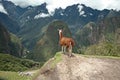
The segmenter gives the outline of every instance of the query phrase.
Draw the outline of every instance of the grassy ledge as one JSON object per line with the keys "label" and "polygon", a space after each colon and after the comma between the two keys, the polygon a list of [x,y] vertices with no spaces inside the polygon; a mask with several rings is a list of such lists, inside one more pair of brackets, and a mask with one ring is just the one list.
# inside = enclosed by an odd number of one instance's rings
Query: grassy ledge
{"label": "grassy ledge", "polygon": [[54,68],[56,64],[60,62],[62,59],[62,53],[61,52],[57,52],[55,56],[54,55],[54,59],[51,66],[53,67],[51,68]]}
{"label": "grassy ledge", "polygon": [[120,57],[110,56],[106,56],[94,55],[88,55],[78,54],[78,55],[89,58],[102,58],[115,59],[120,59]]}
{"label": "grassy ledge", "polygon": [[40,69],[35,75],[33,79],[33,80],[37,78],[36,77],[40,75],[41,74],[42,74],[49,70],[53,70],[55,67],[57,63],[59,63],[62,59],[62,53],[61,52],[57,52],[54,57],[48,60]]}
{"label": "grassy ledge", "polygon": [[27,76],[20,76],[17,72],[5,71],[0,71],[0,80],[31,80],[31,77]]}

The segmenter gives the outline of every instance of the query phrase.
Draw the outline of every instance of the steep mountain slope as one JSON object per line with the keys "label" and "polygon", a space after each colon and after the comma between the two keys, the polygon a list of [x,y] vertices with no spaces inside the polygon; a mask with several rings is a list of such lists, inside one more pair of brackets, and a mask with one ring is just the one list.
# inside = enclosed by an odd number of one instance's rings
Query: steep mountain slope
{"label": "steep mountain slope", "polygon": [[24,14],[19,17],[19,20],[22,25],[24,25],[26,21],[27,23],[28,21],[36,19],[41,18],[40,15],[45,14],[49,14],[47,8],[46,9],[47,4],[45,3],[41,4],[42,5],[31,7],[33,6],[29,7],[31,6],[27,7],[29,9],[25,11]]}
{"label": "steep mountain slope", "polygon": [[18,37],[17,37],[14,35],[9,33],[5,27],[0,23],[0,52],[3,53],[7,53],[18,57],[22,57],[23,56],[24,48],[21,43],[21,42]]}
{"label": "steep mountain slope", "polygon": [[120,71],[119,73],[120,67],[119,67],[120,65],[120,59],[118,58],[111,58],[103,57],[105,58],[101,57],[102,58],[98,57],[99,58],[89,56],[88,58],[88,56],[86,57],[78,55],[72,54],[75,56],[71,57],[67,57],[69,56],[63,54],[60,52],[58,53],[56,53],[55,57],[50,59],[50,60],[46,62],[46,63],[40,70],[38,76],[33,80],[102,80],[100,79],[107,80],[111,80],[116,79],[114,80],[119,80],[120,76]]}
{"label": "steep mountain slope", "polygon": [[97,33],[99,32],[98,39],[99,37],[98,42],[99,40],[98,44],[94,44],[93,46],[88,47],[88,48],[85,53],[86,54],[90,54],[105,55],[116,56],[120,56],[120,44],[119,39],[120,41],[120,34],[119,36],[120,32],[120,18],[119,16],[117,17],[106,18],[103,22],[102,21],[99,25],[99,30],[98,29]]}
{"label": "steep mountain slope", "polygon": [[[119,24],[120,26],[119,20],[120,22],[120,17],[119,16],[115,16],[117,17],[106,18],[96,23],[92,22],[90,22],[82,28],[77,31],[76,34],[76,38],[79,38],[76,40],[80,40],[79,43],[81,46],[89,46],[89,45],[97,43],[102,40],[102,41],[105,40],[103,41],[107,40],[105,41],[115,42],[116,30],[118,33],[118,31],[120,27]],[[87,42],[89,43],[86,43]]]}
{"label": "steep mountain slope", "polygon": [[47,24],[51,22],[52,18],[46,18],[42,19],[38,19],[36,20],[37,19],[33,20],[30,21],[25,23],[23,27],[21,27],[20,31],[17,35],[21,38],[22,42],[26,48],[29,48],[27,49],[32,50],[34,47],[36,43],[40,38],[41,40],[42,35],[43,35],[45,30],[43,30],[47,27],[44,27],[48,25]]}
{"label": "steep mountain slope", "polygon": [[[35,59],[36,56],[40,61],[39,56],[41,56],[41,61],[44,57],[45,60],[49,59],[46,56],[50,57],[54,55],[55,54],[48,54],[48,52],[56,52],[56,50],[59,50],[60,48],[58,49],[58,44],[54,37],[48,37],[56,34],[56,31],[52,33],[48,34],[48,32],[53,32],[48,30],[49,25],[48,24],[55,20],[60,20],[64,22],[68,25],[69,30],[65,33],[70,33],[70,34],[67,35],[72,35],[76,41],[79,46],[78,52],[80,49],[80,54],[81,52],[81,51],[91,45],[98,44],[98,46],[101,41],[109,42],[113,44],[115,43],[113,42],[118,42],[119,44],[119,25],[120,21],[119,17],[120,15],[120,11],[112,10],[106,10],[108,9],[101,10],[93,9],[83,4],[75,4],[68,6],[64,9],[60,8],[56,8],[52,14],[50,14],[48,9],[47,8],[47,4],[45,3],[42,4],[37,6],[30,6],[23,8],[19,6],[16,5],[10,1],[5,0],[1,0],[0,2],[8,13],[8,15],[0,14],[0,19],[2,23],[6,26],[9,31],[15,33],[21,40],[24,45],[30,52],[34,53],[35,50],[35,52],[34,57],[32,54],[31,58]],[[64,25],[64,23],[61,23],[61,25]],[[49,43],[49,38],[50,38],[50,42]],[[54,44],[53,42],[51,41],[54,41],[55,40]],[[119,52],[119,48],[118,46],[118,50]],[[68,31],[71,31],[71,33],[70,32]],[[45,49],[43,48],[46,47]]]}
{"label": "steep mountain slope", "polygon": [[16,5],[10,1],[5,0],[1,0],[1,3],[9,15],[13,20],[18,20],[21,15],[28,9],[26,8],[21,8],[21,7]]}
{"label": "steep mountain slope", "polygon": [[66,23],[65,23],[61,21],[54,21],[48,25],[43,36],[42,37],[37,43],[35,47],[33,52],[35,53],[31,54],[31,58],[38,61],[45,61],[54,56],[53,52],[54,53],[58,51],[62,49],[61,48],[59,45],[59,39],[58,30],[56,29],[63,29],[64,30],[63,34],[64,32],[64,36],[66,36],[71,37],[71,33]]}
{"label": "steep mountain slope", "polygon": [[12,19],[7,15],[3,13],[0,12],[0,22],[5,25],[6,28],[11,32],[15,34],[20,30],[20,27],[17,22]]}
{"label": "steep mountain slope", "polygon": [[96,32],[98,32],[97,28],[98,29],[97,25],[93,22],[90,22],[83,27],[84,28],[79,29],[76,33],[76,37],[78,41],[80,47],[81,46],[88,46],[93,44],[97,42],[99,38],[98,37],[99,34]]}
{"label": "steep mountain slope", "polygon": [[0,22],[0,52],[6,53],[10,53],[10,45],[9,47],[10,41],[10,36],[8,32]]}
{"label": "steep mountain slope", "polygon": [[[56,8],[52,15],[48,12],[49,10],[47,8],[47,4],[45,3],[42,4],[37,6],[29,6],[25,8],[21,8],[21,7],[16,5],[10,1],[2,0],[1,3],[6,10],[8,14],[8,16],[14,20],[16,20],[20,27],[18,28],[20,28],[17,34],[22,40],[23,43],[25,47],[29,49],[29,50],[33,49],[33,48],[36,43],[41,37],[41,35],[44,35],[41,32],[42,27],[46,26],[49,23],[54,20],[60,20],[65,22],[70,26],[68,26],[73,34],[71,35],[75,37],[75,32],[82,27],[91,21],[93,22],[97,22],[97,20],[101,20],[101,19],[105,18],[110,11],[111,10],[104,9],[106,10],[99,10],[93,9],[89,7],[84,5],[85,4],[77,4],[71,5],[67,7],[64,9],[60,8]],[[14,15],[13,13],[14,11]],[[32,30],[34,31],[31,31]]]}
{"label": "steep mountain slope", "polygon": [[62,21],[66,22],[69,26],[69,27],[71,30],[73,34],[74,36],[74,34],[77,30],[78,29],[79,29],[88,23],[92,21],[93,22],[97,22],[98,19],[99,21],[102,17],[102,19],[106,17],[109,12],[110,11],[106,9],[104,10],[100,10],[102,11],[94,9],[93,9],[84,5],[85,4],[76,4],[69,6],[64,9],[60,8],[56,9],[53,17],[56,19],[62,20]]}

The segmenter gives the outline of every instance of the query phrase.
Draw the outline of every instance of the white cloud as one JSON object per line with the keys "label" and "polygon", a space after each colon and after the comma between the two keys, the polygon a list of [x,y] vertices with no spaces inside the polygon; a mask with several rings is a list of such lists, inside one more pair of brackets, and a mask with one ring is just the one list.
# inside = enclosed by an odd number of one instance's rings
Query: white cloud
{"label": "white cloud", "polygon": [[120,0],[8,0],[13,2],[17,5],[24,6],[24,7],[30,5],[36,6],[34,5],[39,5],[45,2],[48,4],[47,8],[51,11],[49,12],[53,11],[57,6],[57,8],[60,7],[65,8],[66,6],[79,3],[80,4],[86,4],[84,5],[89,6],[95,9],[100,9],[98,10],[107,9],[115,9],[120,10],[120,3],[119,5],[120,1]]}
{"label": "white cloud", "polygon": [[41,13],[37,15],[33,18],[35,19],[44,18],[45,17],[49,17],[50,15],[49,14]]}
{"label": "white cloud", "polygon": [[34,6],[42,4],[44,1],[45,0],[9,0],[7,1],[11,1],[17,5],[22,6],[20,7],[25,7],[30,5]]}
{"label": "white cloud", "polygon": [[7,14],[8,14],[4,8],[3,7],[1,3],[0,6],[0,12]]}

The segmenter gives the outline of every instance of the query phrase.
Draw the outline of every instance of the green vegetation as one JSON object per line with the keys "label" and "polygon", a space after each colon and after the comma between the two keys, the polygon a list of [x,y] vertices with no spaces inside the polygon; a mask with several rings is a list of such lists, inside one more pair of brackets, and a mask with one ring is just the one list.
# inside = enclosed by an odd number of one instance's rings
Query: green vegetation
{"label": "green vegetation", "polygon": [[78,55],[89,58],[98,58],[105,59],[103,58],[112,59],[120,59],[120,57],[114,56],[108,56],[96,55],[91,55],[87,54],[89,55],[85,54],[86,55],[82,54],[76,54]]}
{"label": "green vegetation", "polygon": [[45,63],[38,72],[37,72],[33,78],[33,80],[41,73],[47,72],[45,71],[48,70],[53,70],[57,64],[58,63],[62,60],[62,55],[64,55],[60,52],[56,52],[55,56],[54,57],[50,59],[46,62]]}
{"label": "green vegetation", "polygon": [[52,68],[54,68],[58,62],[60,62],[62,59],[62,53],[61,52],[57,52],[54,57],[54,61],[52,63]]}
{"label": "green vegetation", "polygon": [[0,71],[22,71],[32,69],[36,69],[34,68],[40,67],[40,63],[25,59],[22,59],[14,57],[8,54],[4,54],[0,53]]}
{"label": "green vegetation", "polygon": [[31,80],[33,79],[29,76],[24,76],[18,75],[20,74],[16,72],[4,71],[0,71],[0,80]]}
{"label": "green vegetation", "polygon": [[62,59],[62,53],[61,52],[57,52],[54,57],[49,60],[44,64],[42,68],[43,68],[48,65],[50,66],[47,68],[52,69],[57,65],[55,64],[59,63]]}
{"label": "green vegetation", "polygon": [[87,24],[82,28],[77,30],[76,34],[76,38],[79,45],[81,47],[85,46],[86,47],[94,43],[96,43],[96,40],[98,39],[98,35],[97,31],[98,33],[97,28],[98,28],[96,24],[94,22],[90,22]]}
{"label": "green vegetation", "polygon": [[34,48],[33,53],[30,54],[29,57],[34,60],[37,61],[39,61],[44,62],[48,60],[54,56],[56,52],[60,51],[61,48],[59,44],[59,40],[58,29],[63,29],[64,36],[71,37],[72,36],[68,27],[67,24],[62,21],[54,21],[48,25],[44,33],[44,34],[40,40],[39,40]]}
{"label": "green vegetation", "polygon": [[87,48],[87,51],[86,49],[85,54],[90,55],[97,55],[110,56],[120,56],[120,45],[114,44],[115,43],[105,42],[101,42],[101,43],[93,45]]}
{"label": "green vegetation", "polygon": [[6,28],[0,23],[0,52],[9,53],[10,53],[10,45],[9,47],[10,41],[10,37],[8,32]]}
{"label": "green vegetation", "polygon": [[80,49],[78,49],[80,53],[85,54],[92,55],[96,55],[111,56],[120,56],[120,34],[119,36],[120,32],[120,22],[119,24],[120,17],[106,17],[106,18],[100,21],[97,22],[99,23],[90,22],[83,27],[84,28],[79,29],[76,33],[76,38],[78,43],[80,47]]}
{"label": "green vegetation", "polygon": [[24,54],[24,48],[19,38],[15,35],[11,33],[10,34],[10,41],[11,39],[10,47],[10,51],[11,49],[10,54],[15,56],[20,57],[24,56],[23,52]]}
{"label": "green vegetation", "polygon": [[7,30],[0,22],[0,52],[3,53],[7,53],[18,57],[22,57],[24,49],[19,38],[13,34],[11,32],[10,34],[8,30],[7,32]]}
{"label": "green vegetation", "polygon": [[[18,32],[19,37],[21,37],[22,42],[27,49],[32,50],[34,47],[36,43],[40,38],[41,40],[42,35],[43,37],[44,32],[42,31],[44,27],[45,29],[45,27],[51,20],[51,18],[48,18],[44,19],[34,19],[27,22],[26,21],[23,27],[24,28],[21,28],[20,32]],[[24,21],[23,19],[22,21]]]}

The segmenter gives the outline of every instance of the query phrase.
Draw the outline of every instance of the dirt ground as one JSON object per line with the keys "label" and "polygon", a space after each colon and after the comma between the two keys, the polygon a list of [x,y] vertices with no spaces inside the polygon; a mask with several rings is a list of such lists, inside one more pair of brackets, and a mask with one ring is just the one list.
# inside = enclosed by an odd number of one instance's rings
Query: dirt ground
{"label": "dirt ground", "polygon": [[[35,80],[120,80],[120,59],[104,58],[87,57],[82,56],[73,54],[75,55],[73,57],[69,57],[66,55],[62,54],[62,61],[59,62],[54,69],[49,69],[49,67],[44,66],[44,72],[41,72]],[[49,61],[51,62],[48,62],[47,66],[50,66],[52,62],[52,60]]]}

